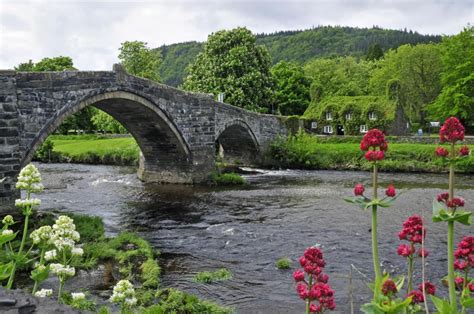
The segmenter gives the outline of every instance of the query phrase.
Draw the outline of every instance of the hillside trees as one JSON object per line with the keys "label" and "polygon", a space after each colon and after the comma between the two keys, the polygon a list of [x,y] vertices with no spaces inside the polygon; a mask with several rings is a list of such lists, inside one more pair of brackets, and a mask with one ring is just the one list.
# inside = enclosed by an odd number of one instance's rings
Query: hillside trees
{"label": "hillside trees", "polygon": [[281,61],[271,68],[271,73],[275,82],[275,102],[278,107],[278,111],[283,115],[302,115],[308,106],[310,101],[310,95],[309,91],[310,81],[305,75],[302,67],[295,63]]}
{"label": "hillside trees", "polygon": [[472,125],[474,122],[474,27],[470,26],[461,31],[458,35],[444,38],[440,46],[443,71],[441,75],[441,82],[443,86],[440,94],[432,105],[429,106],[432,117],[438,121],[441,121],[450,116],[455,116],[460,118],[465,125]]}
{"label": "hillside trees", "polygon": [[194,63],[188,69],[189,73],[183,84],[183,88],[187,90],[214,94],[225,93],[225,102],[240,107],[253,111],[266,112],[271,108],[273,95],[272,89],[273,84],[270,72],[271,59],[265,47],[257,45],[255,36],[246,28],[240,27],[230,30],[222,30],[210,35],[204,47],[204,51],[198,54]]}

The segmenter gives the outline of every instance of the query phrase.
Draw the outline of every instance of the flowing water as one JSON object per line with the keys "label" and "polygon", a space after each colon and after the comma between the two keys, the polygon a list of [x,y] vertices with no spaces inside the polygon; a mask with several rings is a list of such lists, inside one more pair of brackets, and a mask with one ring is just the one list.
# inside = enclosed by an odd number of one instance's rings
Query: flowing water
{"label": "flowing water", "polygon": [[[346,313],[350,311],[350,294],[356,308],[371,295],[364,282],[364,274],[370,275],[372,271],[370,236],[370,213],[344,202],[343,198],[351,195],[355,182],[370,184],[370,174],[365,172],[325,171],[265,171],[261,174],[245,176],[248,184],[242,187],[222,188],[145,184],[138,180],[133,169],[124,167],[65,164],[39,164],[47,188],[42,195],[42,210],[56,210],[102,216],[109,236],[123,230],[137,231],[161,251],[162,287],[176,287],[220,304],[234,307],[238,313],[302,313],[305,306],[296,294],[291,272],[298,267],[298,259],[306,247],[317,244],[322,246],[327,264],[325,270],[330,276],[330,283],[336,291],[336,301],[339,312]],[[442,293],[446,290],[437,280],[445,275],[446,225],[430,222],[432,199],[447,188],[447,174],[382,174],[380,180],[382,187],[392,183],[403,193],[395,202],[393,207],[381,209],[379,213],[379,237],[381,262],[388,271],[400,274],[405,271],[404,260],[395,253],[400,242],[397,235],[405,218],[412,214],[424,215],[428,229],[426,246],[430,253],[427,259],[426,277],[435,282]],[[233,272],[233,279],[209,285],[194,282],[192,278],[198,271],[213,270],[224,267]],[[474,177],[462,176],[457,178],[458,194],[466,198],[466,204],[474,204]],[[277,270],[274,262],[285,255],[293,261],[292,270]],[[462,235],[473,234],[472,227],[459,226],[456,231],[456,242]],[[353,270],[351,286],[349,273],[351,263],[359,270]]]}

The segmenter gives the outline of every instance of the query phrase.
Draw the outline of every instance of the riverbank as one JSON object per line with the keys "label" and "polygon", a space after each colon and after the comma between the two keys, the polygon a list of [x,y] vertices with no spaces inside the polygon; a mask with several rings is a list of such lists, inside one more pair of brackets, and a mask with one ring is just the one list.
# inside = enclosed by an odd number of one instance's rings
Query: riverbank
{"label": "riverbank", "polygon": [[[371,166],[365,159],[360,149],[360,142],[352,138],[335,137],[331,138],[321,138],[303,133],[299,133],[286,139],[281,139],[272,144],[265,162],[266,167],[296,169],[319,170],[368,170]],[[386,172],[424,172],[433,173],[446,171],[447,167],[440,158],[436,157],[434,151],[438,145],[432,144],[408,143],[396,143],[389,143],[389,149],[386,153],[386,158],[379,163],[379,170]],[[470,155],[457,163],[458,172],[465,173],[474,173],[474,156]],[[474,145],[469,145],[472,152]]]}
{"label": "riverbank", "polygon": [[[364,159],[359,147],[360,138],[352,137],[321,137],[300,133],[287,139],[281,139],[272,144],[261,166],[268,168],[280,168],[318,170],[368,170],[369,165]],[[40,149],[37,160],[48,162],[118,165],[138,166],[139,148],[133,137],[108,137],[92,135],[66,136],[53,135],[48,139],[53,145],[51,151]],[[446,168],[442,161],[434,155],[436,144],[410,143],[405,141],[398,143],[396,138],[391,138],[390,146],[385,159],[380,164],[380,170],[387,172],[444,172]],[[458,163],[458,171],[464,173],[474,173],[474,156],[471,155]],[[472,151],[474,145],[469,145]]]}

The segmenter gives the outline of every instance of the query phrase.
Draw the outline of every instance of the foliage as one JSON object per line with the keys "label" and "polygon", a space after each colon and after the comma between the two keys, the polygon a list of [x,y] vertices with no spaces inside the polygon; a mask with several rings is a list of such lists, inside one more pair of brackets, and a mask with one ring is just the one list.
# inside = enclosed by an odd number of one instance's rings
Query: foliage
{"label": "foliage", "polygon": [[270,57],[265,47],[256,45],[256,38],[248,29],[240,27],[230,30],[222,30],[210,35],[204,47],[204,51],[198,54],[195,61],[189,68],[189,74],[182,85],[184,89],[197,92],[210,93],[216,95],[220,93],[225,93],[225,102],[236,106],[255,111],[266,112],[270,109],[272,102],[272,81],[270,73]]}
{"label": "foliage", "polygon": [[429,108],[432,118],[441,121],[450,116],[458,116],[466,126],[473,124],[474,120],[474,26],[468,26],[463,31],[456,35],[451,37],[444,37],[441,46],[441,58],[443,69],[441,76],[441,80],[443,87],[440,94],[436,100]]}
{"label": "foliage", "polygon": [[228,280],[232,279],[232,273],[228,270],[224,268],[212,272],[208,271],[206,271],[200,272],[195,275],[193,280],[197,282],[206,283],[212,283],[217,281],[221,281]]}
{"label": "foliage", "polygon": [[427,105],[431,103],[436,98],[440,91],[441,87],[440,77],[441,69],[440,51],[437,44],[419,44],[415,46],[407,45],[400,46],[395,50],[388,51],[377,67],[373,72],[370,82],[370,89],[372,94],[379,95],[386,95],[387,91],[387,87],[392,80],[398,80],[400,85],[399,100],[407,113],[413,121],[420,122],[424,126],[426,115]]}
{"label": "foliage", "polygon": [[95,127],[95,129],[104,132],[116,134],[123,134],[127,133],[127,132],[126,128],[111,116],[105,112],[101,110],[97,110],[93,116],[91,117],[91,121]]}
{"label": "foliage", "polygon": [[55,159],[55,156],[53,156],[54,152],[53,153],[54,147],[54,142],[49,138],[47,138],[40,147],[35,153],[35,154],[34,158],[43,162],[50,162],[50,161]]}
{"label": "foliage", "polygon": [[291,266],[291,261],[288,257],[285,257],[278,259],[275,264],[278,269],[289,269]]}
{"label": "foliage", "polygon": [[44,58],[40,61],[34,64],[31,59],[26,63],[21,63],[14,69],[17,71],[40,72],[49,71],[67,71],[76,70],[73,65],[73,61],[72,58],[65,56],[61,56],[57,57],[49,58]]}
{"label": "foliage", "polygon": [[214,303],[207,301],[198,299],[196,296],[185,293],[176,289],[170,288],[171,289],[161,290],[157,293],[157,298],[159,299],[159,303],[150,307],[147,309],[143,309],[142,313],[147,314],[154,314],[177,313],[187,314],[198,313],[221,314],[226,314],[233,313],[232,309],[220,306]]}
{"label": "foliage", "polygon": [[375,43],[369,46],[365,59],[369,61],[374,61],[383,58],[384,54],[383,50],[382,49],[379,44]]}
{"label": "foliage", "polygon": [[76,228],[76,230],[80,233],[81,237],[81,241],[86,243],[91,242],[95,242],[103,240],[105,232],[104,224],[101,218],[97,216],[91,216],[79,214],[67,214],[72,220],[73,218]]}
{"label": "foliage", "polygon": [[[334,134],[338,125],[344,126],[344,134],[351,135],[355,135],[360,134],[360,125],[367,125],[367,129],[376,128],[386,131],[395,117],[395,113],[396,103],[384,97],[372,96],[358,96],[354,97],[342,96],[337,97],[331,97],[326,99],[319,103],[312,102],[304,114],[304,118],[317,122],[317,128],[318,132],[322,133],[324,126],[329,125],[333,126]],[[378,119],[371,121],[368,117],[369,113],[374,113]],[[326,113],[332,113],[332,120],[326,120]],[[347,119],[346,114],[350,114],[350,119]]]}
{"label": "foliage", "polygon": [[275,99],[276,109],[283,115],[289,116],[290,115],[302,115],[308,106],[310,99],[309,89],[310,85],[310,80],[305,77],[302,67],[296,63],[292,63],[281,61],[271,68],[271,73],[275,83]]}
{"label": "foliage", "polygon": [[[385,51],[396,48],[403,44],[411,44],[435,42],[441,41],[441,36],[424,35],[411,31],[390,30],[377,27],[369,28],[362,28],[331,26],[319,26],[308,30],[282,31],[269,34],[257,34],[257,44],[263,45],[267,48],[274,63],[281,61],[295,62],[302,64],[313,58],[328,58],[338,56],[348,56],[361,57],[365,55],[370,45],[377,43]],[[204,44],[195,42],[178,43],[157,48],[163,56],[163,62],[160,69],[164,83],[178,87],[186,76],[185,69],[202,50]]]}
{"label": "foliage", "polygon": [[329,59],[313,59],[307,62],[304,66],[305,74],[312,80],[312,84],[310,90],[312,102],[316,103],[327,97],[336,96],[354,96],[367,95],[369,91],[369,87],[368,82],[376,63],[371,61],[360,60],[359,62],[353,57],[340,57]]}
{"label": "foliage", "polygon": [[245,184],[245,179],[238,174],[234,173],[212,173],[211,178],[213,184],[218,185],[241,185]]}
{"label": "foliage", "polygon": [[147,259],[140,267],[142,283],[143,281],[143,287],[146,287],[157,288],[159,284],[159,278],[161,271],[160,267],[154,259]]}
{"label": "foliage", "polygon": [[118,57],[127,72],[130,74],[157,82],[161,81],[159,74],[159,69],[161,61],[161,57],[159,51],[153,50],[147,47],[147,43],[139,41],[126,41],[121,44],[120,53]]}

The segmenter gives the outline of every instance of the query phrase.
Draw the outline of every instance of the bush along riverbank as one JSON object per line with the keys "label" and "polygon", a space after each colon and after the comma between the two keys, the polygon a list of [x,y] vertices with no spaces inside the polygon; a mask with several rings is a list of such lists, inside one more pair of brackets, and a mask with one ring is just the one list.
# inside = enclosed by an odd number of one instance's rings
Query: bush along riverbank
{"label": "bush along riverbank", "polygon": [[[264,163],[265,167],[317,170],[321,169],[342,170],[370,170],[370,165],[364,162],[364,158],[360,151],[360,144],[354,142],[351,137],[346,143],[343,138],[323,139],[301,131],[296,134],[285,139],[281,138],[273,143],[269,150]],[[391,143],[390,148],[385,154],[385,158],[379,162],[379,170],[387,172],[441,172],[446,171],[445,162],[436,157],[434,151],[437,145],[427,144],[399,143]],[[474,173],[474,156],[469,156],[456,163],[456,170],[461,173]]]}
{"label": "bush along riverbank", "polygon": [[[19,211],[3,217],[0,235],[0,280],[7,289],[18,288],[31,292],[35,297],[48,298],[76,309],[102,313],[231,313],[232,309],[220,306],[175,289],[160,289],[159,282],[161,270],[158,262],[160,253],[155,251],[147,241],[135,233],[123,232],[112,238],[105,237],[103,221],[99,218],[73,214],[39,214],[37,210],[41,203],[40,199],[35,197],[42,191],[41,176],[35,166],[29,164],[21,171],[16,187],[24,192],[25,198],[16,200],[15,204]],[[2,309],[8,310],[3,304]],[[44,313],[49,310],[41,309]]]}

